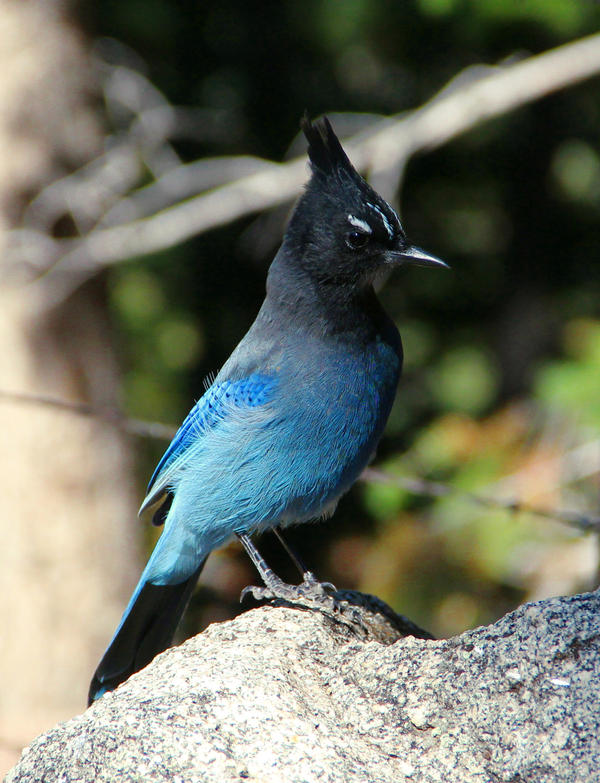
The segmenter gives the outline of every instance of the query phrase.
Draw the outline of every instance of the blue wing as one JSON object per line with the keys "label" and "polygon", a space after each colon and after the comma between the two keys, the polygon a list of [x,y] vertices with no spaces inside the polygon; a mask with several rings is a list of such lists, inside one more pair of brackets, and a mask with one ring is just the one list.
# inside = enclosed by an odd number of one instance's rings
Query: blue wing
{"label": "blue wing", "polygon": [[215,426],[227,416],[227,412],[236,407],[254,408],[266,404],[271,398],[275,383],[275,377],[261,374],[254,374],[240,380],[224,380],[213,384],[193,407],[176,433],[171,443],[159,462],[149,482],[146,497],[140,509],[140,513],[158,500],[168,487],[169,481],[181,463],[188,448],[206,433],[205,432]]}

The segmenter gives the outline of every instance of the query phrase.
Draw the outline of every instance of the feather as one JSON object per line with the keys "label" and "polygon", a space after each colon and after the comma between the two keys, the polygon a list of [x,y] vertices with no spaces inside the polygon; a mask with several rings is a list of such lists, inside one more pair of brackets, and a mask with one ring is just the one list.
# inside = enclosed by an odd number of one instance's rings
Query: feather
{"label": "feather", "polygon": [[306,114],[301,121],[301,128],[309,144],[308,149],[308,154],[312,169],[314,173],[321,173],[327,176],[338,173],[342,170],[355,173],[349,160],[331,126],[327,117],[311,122]]}
{"label": "feather", "polygon": [[[139,510],[139,514],[158,501],[168,489],[172,478],[177,472],[190,447],[198,442],[207,432],[230,414],[233,408],[253,408],[263,405],[270,398],[274,385],[274,378],[263,374],[256,374],[234,381],[226,380],[213,384],[191,410],[175,435],[171,443],[156,467],[147,488],[147,494]],[[160,526],[164,521],[164,515],[159,514],[155,523]]]}

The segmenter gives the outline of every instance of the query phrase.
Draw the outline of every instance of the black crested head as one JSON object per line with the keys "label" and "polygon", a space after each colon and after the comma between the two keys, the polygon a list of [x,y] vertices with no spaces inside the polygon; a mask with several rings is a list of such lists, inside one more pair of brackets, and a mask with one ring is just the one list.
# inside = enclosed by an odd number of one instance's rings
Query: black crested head
{"label": "black crested head", "polygon": [[312,175],[295,209],[284,237],[282,262],[309,273],[310,277],[324,284],[331,284],[350,290],[370,285],[383,265],[406,263],[443,264],[439,260],[409,245],[396,212],[355,170],[326,117],[312,122],[305,116],[300,123],[308,142],[308,152]]}
{"label": "black crested head", "polygon": [[[288,230],[303,246],[305,240],[317,251],[323,260],[330,250],[338,261],[350,250],[357,250],[359,244],[369,256],[382,249],[379,244],[390,247],[405,236],[398,217],[392,206],[382,199],[354,168],[327,118],[323,117],[312,122],[305,115],[301,121],[301,127],[308,142],[308,154],[312,175],[298,204]],[[354,238],[356,247],[350,247],[346,237],[348,233],[361,235]]]}

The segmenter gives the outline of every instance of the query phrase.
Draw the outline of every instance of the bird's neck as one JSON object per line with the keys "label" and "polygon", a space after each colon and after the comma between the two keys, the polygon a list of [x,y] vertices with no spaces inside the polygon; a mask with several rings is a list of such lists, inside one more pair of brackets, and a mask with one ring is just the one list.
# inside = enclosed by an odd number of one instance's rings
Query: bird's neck
{"label": "bird's neck", "polygon": [[267,294],[263,308],[266,318],[276,317],[278,321],[303,331],[314,332],[321,336],[332,336],[351,335],[353,339],[373,340],[379,335],[386,337],[391,336],[391,342],[395,342],[396,328],[381,306],[372,287],[352,285],[342,280],[328,279],[317,279],[297,264],[292,263],[280,252],[269,270],[267,281]]}

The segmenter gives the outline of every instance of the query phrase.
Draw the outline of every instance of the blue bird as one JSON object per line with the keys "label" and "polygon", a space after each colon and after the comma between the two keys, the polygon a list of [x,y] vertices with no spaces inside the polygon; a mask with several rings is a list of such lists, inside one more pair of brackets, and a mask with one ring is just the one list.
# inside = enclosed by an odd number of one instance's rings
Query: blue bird
{"label": "blue bird", "polygon": [[402,349],[399,333],[374,294],[373,282],[383,269],[408,264],[444,267],[444,263],[408,242],[396,212],[366,182],[352,166],[326,117],[316,122],[303,121],[312,174],[288,224],[282,244],[268,271],[265,299],[258,316],[202,398],[192,408],[154,472],[140,512],[162,501],[154,521],[165,526],[110,644],[93,677],[89,693],[89,704],[139,670],[169,645],[208,555],[235,535],[241,540],[266,586],[250,589],[256,595],[296,600],[327,595],[333,586],[320,583],[282,541],[305,576],[301,586],[287,585],[268,568],[249,536],[272,529],[281,537],[280,528],[329,515],[374,454],[391,409],[401,371]]}

